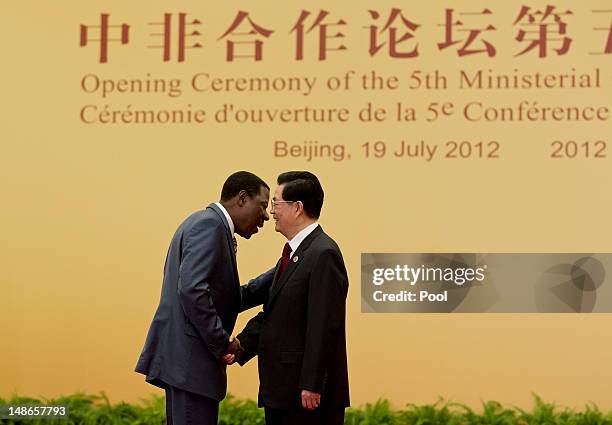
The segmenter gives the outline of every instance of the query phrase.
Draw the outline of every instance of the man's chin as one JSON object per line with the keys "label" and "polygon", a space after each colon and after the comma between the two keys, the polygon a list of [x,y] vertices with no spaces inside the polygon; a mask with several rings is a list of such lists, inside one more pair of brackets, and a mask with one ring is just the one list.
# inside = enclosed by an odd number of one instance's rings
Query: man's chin
{"label": "man's chin", "polygon": [[245,239],[250,239],[254,234],[258,233],[259,230],[256,226],[255,228],[248,232],[244,234],[241,234],[241,236]]}

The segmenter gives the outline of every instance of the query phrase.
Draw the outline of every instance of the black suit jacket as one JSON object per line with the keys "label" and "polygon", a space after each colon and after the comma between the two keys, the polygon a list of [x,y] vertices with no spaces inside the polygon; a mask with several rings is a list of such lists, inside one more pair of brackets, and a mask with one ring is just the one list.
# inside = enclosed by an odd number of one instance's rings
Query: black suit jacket
{"label": "black suit jacket", "polygon": [[267,297],[273,274],[273,269],[243,287],[239,285],[233,242],[225,216],[214,203],[206,209],[194,213],[181,224],[174,235],[167,254],[160,302],[149,329],[145,344],[135,370],[147,376],[147,381],[163,388],[169,385],[220,401],[226,394],[226,367],[220,360],[228,345],[239,311],[261,304]]}
{"label": "black suit jacket", "polygon": [[239,363],[244,364],[257,353],[258,359],[260,384],[259,391],[259,405],[271,408],[288,410],[301,409],[301,389],[322,393],[320,409],[343,408],[349,406],[349,396],[345,328],[345,309],[348,286],[348,277],[339,247],[319,226],[305,238],[296,251],[279,279],[274,281],[269,298],[264,305],[263,311],[253,318],[238,337],[246,351]]}

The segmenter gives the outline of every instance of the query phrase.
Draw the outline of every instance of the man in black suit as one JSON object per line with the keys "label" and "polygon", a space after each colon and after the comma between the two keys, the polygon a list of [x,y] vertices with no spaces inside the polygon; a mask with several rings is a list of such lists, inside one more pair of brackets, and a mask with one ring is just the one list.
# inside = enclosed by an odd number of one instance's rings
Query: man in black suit
{"label": "man in black suit", "polygon": [[266,424],[271,425],[316,424],[342,425],[344,417],[344,410],[349,404],[349,397],[345,329],[345,309],[348,286],[348,277],[339,247],[322,229],[317,223],[323,203],[323,190],[316,176],[307,172],[287,172],[278,176],[278,185],[272,201],[272,214],[276,223],[274,228],[288,239],[275,270],[275,275],[269,297],[262,312],[253,318],[237,337],[244,349],[244,355],[228,355],[223,358],[228,363],[238,361],[241,365],[258,354],[260,386],[259,391],[259,405],[265,408]]}
{"label": "man in black suit", "polygon": [[230,338],[239,312],[262,303],[267,298],[273,275],[273,269],[243,287],[239,285],[235,254],[236,244],[234,232],[247,239],[270,218],[266,212],[269,198],[269,188],[258,176],[244,171],[232,174],[225,182],[219,203],[211,204],[204,210],[195,212],[182,223],[174,235],[166,258],[161,298],[148,333],[144,348],[136,366],[136,371],[146,375],[147,382],[165,389],[168,425],[204,424],[209,425],[217,423],[219,401],[226,396],[226,366],[221,360],[224,354],[240,352],[238,340]]}

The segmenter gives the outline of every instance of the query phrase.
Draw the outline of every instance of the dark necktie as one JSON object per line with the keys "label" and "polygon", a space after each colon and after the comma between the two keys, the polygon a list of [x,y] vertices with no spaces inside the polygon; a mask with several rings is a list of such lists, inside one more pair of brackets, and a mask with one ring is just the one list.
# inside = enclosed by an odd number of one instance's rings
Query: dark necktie
{"label": "dark necktie", "polygon": [[283,273],[289,262],[291,250],[289,243],[286,243],[283,249],[280,266],[279,271],[277,277],[277,281],[278,281]]}
{"label": "dark necktie", "polygon": [[232,238],[233,239],[233,243],[234,253],[237,254],[237,241],[234,235]]}

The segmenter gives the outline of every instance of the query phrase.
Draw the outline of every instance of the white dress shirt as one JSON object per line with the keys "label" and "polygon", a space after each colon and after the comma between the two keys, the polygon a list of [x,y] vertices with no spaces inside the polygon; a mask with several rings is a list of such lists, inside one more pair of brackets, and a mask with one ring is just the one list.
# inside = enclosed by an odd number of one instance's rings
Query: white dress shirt
{"label": "white dress shirt", "polygon": [[218,203],[215,203],[223,213],[225,216],[229,225],[230,231],[233,237],[234,233],[234,225],[232,220],[229,214],[222,204],[217,202]]}
{"label": "white dress shirt", "polygon": [[290,254],[290,258],[291,258],[300,245],[307,236],[319,226],[316,222],[309,225],[296,234],[292,239],[288,242],[292,250]]}

